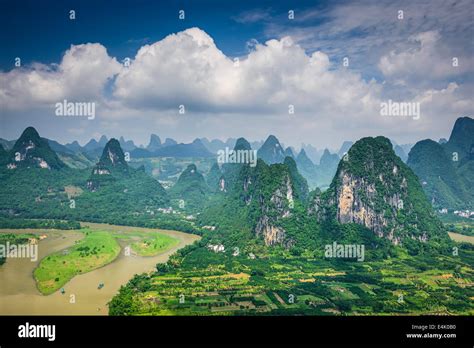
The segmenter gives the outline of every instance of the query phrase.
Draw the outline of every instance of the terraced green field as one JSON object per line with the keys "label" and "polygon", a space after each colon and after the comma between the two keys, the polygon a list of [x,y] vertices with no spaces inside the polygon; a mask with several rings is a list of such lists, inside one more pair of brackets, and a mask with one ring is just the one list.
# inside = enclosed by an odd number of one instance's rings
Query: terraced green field
{"label": "terraced green field", "polygon": [[203,250],[199,256],[181,260],[181,266],[174,271],[148,276],[144,275],[138,276],[112,300],[111,313],[120,314],[120,304],[127,303],[126,308],[133,308],[133,315],[274,315],[280,314],[331,315],[394,315],[401,314],[420,315],[425,314],[448,315],[474,315],[474,252],[469,248],[461,248],[458,257],[429,255],[407,256],[365,263],[318,260],[287,256],[283,258],[273,255],[260,259],[251,260],[245,257],[234,257]]}

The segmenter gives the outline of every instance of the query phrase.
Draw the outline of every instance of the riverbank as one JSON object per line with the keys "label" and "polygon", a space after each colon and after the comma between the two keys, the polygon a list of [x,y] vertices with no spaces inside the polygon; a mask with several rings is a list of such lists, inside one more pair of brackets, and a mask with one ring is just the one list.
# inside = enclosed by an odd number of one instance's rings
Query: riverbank
{"label": "riverbank", "polygon": [[[48,296],[42,295],[37,289],[33,274],[40,261],[34,262],[23,259],[15,259],[9,260],[0,269],[0,314],[5,315],[108,315],[108,309],[107,304],[117,292],[121,285],[125,284],[136,274],[153,271],[157,263],[166,262],[175,251],[198,240],[199,236],[176,231],[113,225],[92,223],[81,223],[81,227],[88,227],[93,230],[109,231],[123,235],[139,233],[162,234],[176,239],[178,242],[157,255],[149,257],[144,257],[132,252],[129,256],[125,256],[124,249],[126,243],[121,243],[121,251],[116,259],[104,266],[84,274],[77,275],[64,286],[65,291],[63,295],[59,290]],[[0,233],[25,233],[46,234],[47,238],[41,241],[39,252],[39,260],[50,254],[69,248],[84,236],[78,231],[47,230],[39,229],[23,229],[19,230],[3,229]],[[97,289],[100,283],[105,284],[101,290]]]}

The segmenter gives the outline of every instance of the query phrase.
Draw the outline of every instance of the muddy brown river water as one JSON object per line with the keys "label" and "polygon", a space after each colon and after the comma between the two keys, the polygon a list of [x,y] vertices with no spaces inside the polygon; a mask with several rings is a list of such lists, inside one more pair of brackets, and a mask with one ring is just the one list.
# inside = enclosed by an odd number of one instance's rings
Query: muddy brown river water
{"label": "muddy brown river water", "polygon": [[[107,304],[118,291],[121,285],[125,284],[136,274],[152,271],[157,263],[166,262],[171,254],[177,250],[199,239],[199,236],[176,231],[142,228],[90,223],[83,223],[83,225],[102,230],[127,232],[140,231],[154,231],[179,239],[179,244],[163,253],[152,257],[142,257],[135,255],[125,256],[123,249],[118,257],[111,263],[88,273],[76,276],[64,286],[65,294],[58,291],[50,295],[44,296],[38,290],[32,273],[42,258],[54,252],[68,248],[83,237],[82,233],[75,231],[50,230],[38,229],[1,229],[0,233],[25,233],[46,234],[48,237],[40,242],[38,250],[39,256],[37,261],[33,262],[28,259],[18,259],[10,258],[0,269],[0,315],[108,315],[108,309]],[[71,295],[75,296],[75,303],[70,303]],[[104,283],[104,287],[99,290],[98,283]]]}

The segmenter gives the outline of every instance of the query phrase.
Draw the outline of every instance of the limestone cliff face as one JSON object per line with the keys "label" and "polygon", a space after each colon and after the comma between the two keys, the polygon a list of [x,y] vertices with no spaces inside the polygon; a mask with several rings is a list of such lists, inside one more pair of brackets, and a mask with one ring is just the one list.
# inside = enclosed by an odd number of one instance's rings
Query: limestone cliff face
{"label": "limestone cliff face", "polygon": [[328,191],[322,194],[316,194],[309,203],[308,214],[316,216],[317,220],[334,219],[343,224],[352,223],[363,225],[380,237],[389,239],[395,245],[402,244],[405,238],[415,239],[424,242],[428,241],[432,235],[443,234],[442,225],[435,216],[417,178],[408,166],[403,163],[395,154],[388,139],[381,137],[375,138],[364,138],[358,141],[349,151],[345,160],[341,160],[335,177]]}
{"label": "limestone cliff face", "polygon": [[285,235],[286,237],[285,231],[281,228],[273,225],[268,216],[264,215],[259,220],[255,229],[256,236],[262,235],[266,245],[271,245],[282,244],[285,240]]}
{"label": "limestone cliff face", "polygon": [[262,215],[259,218],[255,227],[255,234],[258,236],[262,235],[266,245],[270,245],[283,244],[287,245],[289,241],[286,240],[286,231],[275,223],[280,219],[292,216],[291,215],[291,208],[294,204],[293,191],[290,178],[286,176],[282,186],[277,188],[270,197],[269,203],[261,195],[259,201]]}
{"label": "limestone cliff face", "polygon": [[[400,187],[401,192],[392,194],[379,196],[375,184],[366,182],[363,178],[356,177],[345,171],[341,171],[340,178],[342,184],[338,187],[336,192],[337,220],[341,223],[355,223],[363,225],[373,231],[380,237],[386,237],[396,245],[400,243],[400,237],[393,235],[397,227],[397,222],[395,218],[399,209],[403,208],[403,198],[407,192],[403,192],[403,186]],[[383,201],[386,210],[384,212],[376,210],[375,203],[379,198]],[[381,183],[383,184],[383,177]]]}
{"label": "limestone cliff face", "polygon": [[266,245],[286,244],[290,241],[286,241],[286,231],[275,223],[280,219],[291,216],[291,208],[294,200],[293,195],[293,191],[290,178],[287,175],[282,186],[277,188],[271,195],[269,202],[265,202],[263,196],[260,196],[260,205],[262,214],[258,220],[255,229],[256,236],[262,235]]}
{"label": "limestone cliff face", "polygon": [[104,149],[101,157],[99,162],[101,165],[113,168],[119,168],[117,167],[127,168],[127,164],[124,153],[119,143],[116,139],[112,138],[107,143]]}
{"label": "limestone cliff face", "polygon": [[223,177],[219,179],[219,190],[222,192],[226,192],[226,184],[225,177],[224,179]]}
{"label": "limestone cliff face", "polygon": [[111,173],[109,169],[105,166],[98,163],[92,170],[91,176],[90,177],[86,183],[86,188],[92,192],[96,192],[101,187],[104,182],[102,178],[106,177],[108,182],[111,178]]}
{"label": "limestone cliff face", "polygon": [[128,172],[128,168],[123,151],[118,141],[112,138],[112,139],[108,141],[104,149],[101,157],[98,163],[93,168],[90,176],[86,183],[87,189],[93,192],[97,191],[106,184],[115,180],[113,173],[123,175]]}
{"label": "limestone cliff face", "polygon": [[279,222],[283,219],[292,216],[292,211],[295,199],[293,182],[287,166],[280,164],[268,166],[261,160],[255,169],[249,168],[244,169],[243,173],[239,181],[241,184],[241,199],[255,218],[254,227],[255,235],[262,238],[266,245],[280,245],[289,246],[293,242],[287,238],[286,231],[280,226]]}
{"label": "limestone cliff face", "polygon": [[15,143],[9,154],[5,154],[5,159],[8,163],[6,165],[8,169],[15,169],[19,167],[27,168],[60,169],[66,166],[65,165],[51,148],[46,139],[40,137],[37,131],[32,127],[27,127],[20,137]]}
{"label": "limestone cliff face", "polygon": [[[318,221],[322,221],[324,219],[323,215],[324,207],[324,202],[321,196],[321,191],[318,189],[316,189],[309,201],[307,212],[309,216],[314,216]],[[333,202],[330,204],[334,204],[334,200]]]}

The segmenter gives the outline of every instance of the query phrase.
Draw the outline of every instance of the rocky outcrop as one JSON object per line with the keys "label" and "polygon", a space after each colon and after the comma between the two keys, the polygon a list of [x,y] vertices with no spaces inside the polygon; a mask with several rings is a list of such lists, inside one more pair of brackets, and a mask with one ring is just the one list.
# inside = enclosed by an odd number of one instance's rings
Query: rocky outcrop
{"label": "rocky outcrop", "polygon": [[99,165],[111,168],[127,168],[128,166],[125,157],[124,153],[120,144],[116,139],[112,138],[107,143],[103,151],[102,155],[98,164]]}
{"label": "rocky outcrop", "polygon": [[219,181],[219,190],[222,192],[226,192],[226,182],[224,178],[222,176]]}
{"label": "rocky outcrop", "polygon": [[415,239],[425,243],[434,235],[446,234],[440,222],[435,216],[416,176],[407,165],[396,156],[388,139],[383,137],[361,139],[352,146],[345,159],[340,161],[336,174],[328,191],[322,194],[316,194],[311,198],[307,214],[315,216],[318,220],[333,219],[342,224],[353,223],[365,226],[381,238],[386,238],[396,245],[403,243],[404,238]]}
{"label": "rocky outcrop", "polygon": [[39,136],[38,132],[32,127],[27,127],[20,137],[15,143],[7,158],[7,169],[26,168],[59,169],[65,167],[65,164],[61,161],[57,155],[50,147],[47,141]]}
{"label": "rocky outcrop", "polygon": [[128,175],[128,165],[125,159],[125,156],[120,144],[116,139],[112,138],[106,144],[101,157],[98,163],[93,168],[90,176],[86,183],[87,189],[93,192],[97,191],[101,187],[115,180],[114,174],[118,176]]}
{"label": "rocky outcrop", "polygon": [[209,172],[206,177],[206,180],[207,184],[212,192],[215,192],[219,190],[219,182],[222,176],[222,172],[219,167],[218,163],[214,163],[211,167],[211,168]]}
{"label": "rocky outcrop", "polygon": [[258,151],[258,158],[262,159],[265,163],[269,164],[282,163],[285,157],[284,150],[276,137],[272,135],[270,135],[263,144]]}
{"label": "rocky outcrop", "polygon": [[[282,245],[287,246],[293,242],[287,238],[286,232],[279,223],[281,219],[291,217],[295,202],[294,189],[292,179],[287,166],[285,165],[268,166],[260,160],[256,170],[249,169],[246,174],[242,176],[240,181],[242,190],[241,198],[250,209],[258,212],[254,228],[255,235],[262,238],[266,245]],[[272,177],[270,171],[275,173]]]}
{"label": "rocky outcrop", "polygon": [[[219,184],[218,188],[220,192],[226,193],[234,190],[238,180],[239,175],[243,167],[249,166],[249,163],[223,163],[221,170],[221,175],[219,179]],[[251,146],[249,142],[244,138],[238,138],[232,151],[236,153],[240,151],[252,151]]]}
{"label": "rocky outcrop", "polygon": [[389,212],[386,211],[382,214],[375,209],[375,201],[379,198],[377,190],[374,183],[368,183],[362,178],[356,177],[344,171],[340,173],[342,185],[337,188],[336,198],[337,210],[337,220],[341,223],[354,223],[364,225],[375,233],[380,237],[384,237],[387,231],[386,237],[396,245],[400,243],[400,238],[395,236],[394,232],[397,224],[394,218],[398,210],[403,208],[402,192],[382,197],[387,209],[392,210]]}
{"label": "rocky outcrop", "polygon": [[259,220],[255,228],[255,232],[257,236],[263,236],[263,239],[266,245],[271,245],[282,244],[285,240],[285,235],[286,237],[285,231],[281,228],[273,225],[268,216],[263,215]]}

